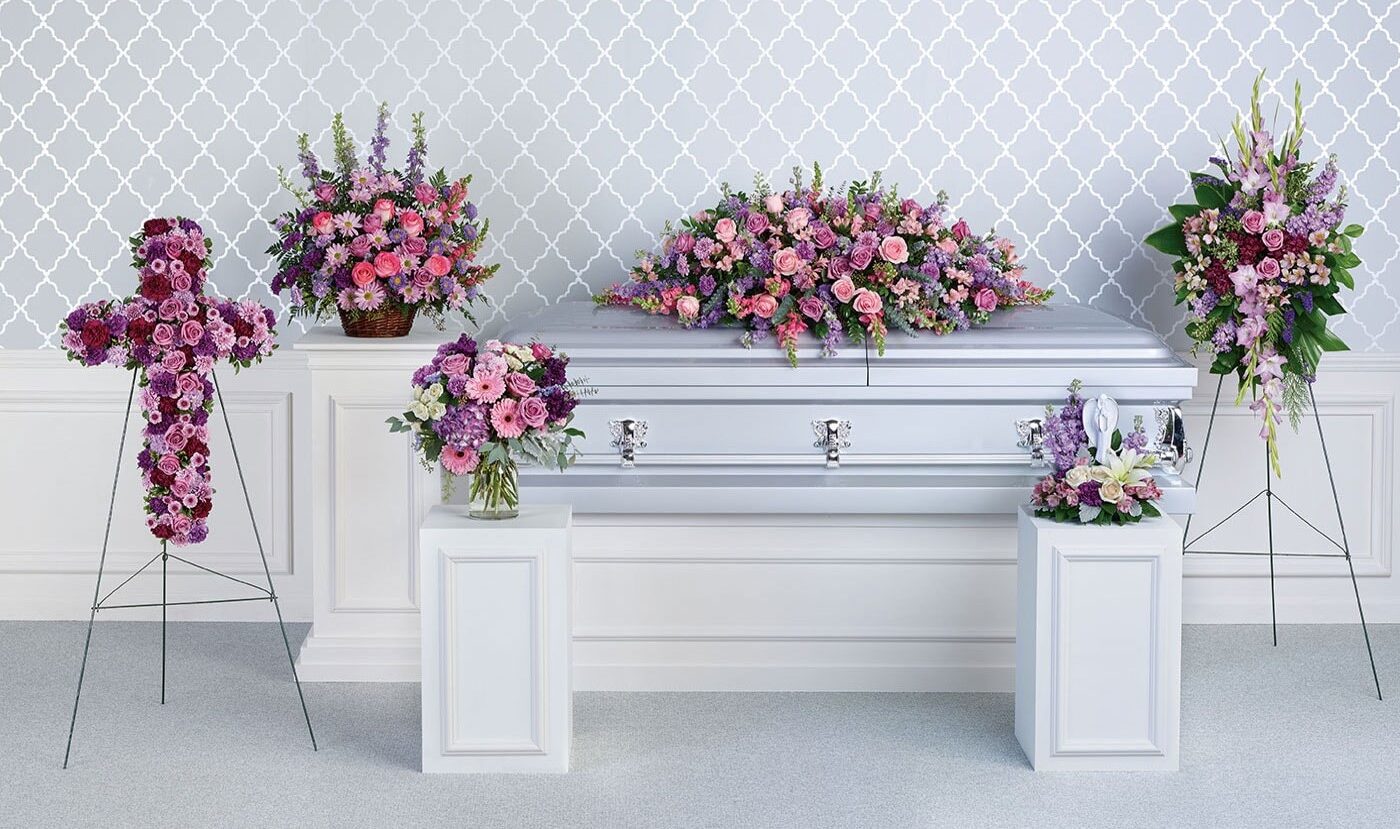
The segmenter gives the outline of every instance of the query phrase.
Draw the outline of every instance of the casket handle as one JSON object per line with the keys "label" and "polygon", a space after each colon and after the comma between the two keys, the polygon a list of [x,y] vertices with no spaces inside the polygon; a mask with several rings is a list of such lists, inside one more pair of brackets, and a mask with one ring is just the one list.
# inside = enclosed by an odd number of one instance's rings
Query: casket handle
{"label": "casket handle", "polygon": [[633,468],[635,464],[635,449],[646,447],[647,420],[620,419],[609,421],[609,427],[613,438],[611,445],[619,450],[622,468]]}
{"label": "casket handle", "polygon": [[850,421],[834,419],[812,420],[812,426],[817,439],[814,446],[825,450],[826,468],[838,468],[840,464],[840,450],[852,446],[849,438],[851,427]]}
{"label": "casket handle", "polygon": [[1157,432],[1152,448],[1163,468],[1174,474],[1180,475],[1192,458],[1193,453],[1186,439],[1184,418],[1178,406],[1168,404],[1154,405]]}
{"label": "casket handle", "polygon": [[1019,438],[1017,446],[1030,450],[1033,465],[1038,466],[1044,464],[1044,421],[1041,417],[1019,419],[1014,423]]}

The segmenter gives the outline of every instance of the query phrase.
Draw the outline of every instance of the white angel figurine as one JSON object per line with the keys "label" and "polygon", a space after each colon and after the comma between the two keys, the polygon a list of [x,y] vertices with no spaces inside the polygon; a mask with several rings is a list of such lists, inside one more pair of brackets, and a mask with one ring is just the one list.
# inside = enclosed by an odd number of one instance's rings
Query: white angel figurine
{"label": "white angel figurine", "polygon": [[1117,427],[1119,416],[1119,406],[1113,398],[1105,394],[1101,394],[1096,398],[1086,400],[1082,414],[1083,425],[1089,441],[1096,448],[1096,460],[1104,465],[1112,454],[1112,436]]}

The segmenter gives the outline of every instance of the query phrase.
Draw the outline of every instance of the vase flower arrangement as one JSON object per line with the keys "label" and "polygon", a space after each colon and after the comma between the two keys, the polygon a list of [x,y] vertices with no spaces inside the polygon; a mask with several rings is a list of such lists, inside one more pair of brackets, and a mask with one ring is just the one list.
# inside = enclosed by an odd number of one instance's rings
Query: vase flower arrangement
{"label": "vase flower arrangement", "polygon": [[1149,472],[1158,459],[1146,450],[1147,436],[1140,423],[1126,435],[1116,429],[1112,432],[1111,446],[1101,454],[1092,444],[1083,424],[1084,403],[1078,380],[1070,385],[1066,402],[1057,413],[1052,405],[1046,408],[1044,445],[1051,458],[1052,472],[1037,483],[1031,492],[1035,515],[1061,522],[1073,521],[1084,524],[1115,524],[1136,523],[1145,516],[1156,517],[1161,514],[1154,503],[1163,495]]}
{"label": "vase flower arrangement", "polygon": [[485,518],[512,518],[518,510],[517,461],[566,470],[576,459],[571,440],[584,434],[570,425],[578,398],[592,391],[581,382],[567,378],[568,357],[539,342],[521,346],[492,339],[480,345],[466,334],[439,347],[432,362],[418,369],[412,377],[413,399],[404,415],[387,419],[392,432],[411,432],[420,459],[429,470],[438,462],[448,474],[447,487],[456,476],[471,475],[471,516]]}
{"label": "vase flower arrangement", "polygon": [[1026,282],[1013,243],[993,234],[974,235],[964,220],[946,221],[946,194],[930,205],[898,196],[895,188],[884,188],[877,173],[869,182],[854,182],[842,192],[824,187],[820,167],[814,164],[811,184],[805,184],[801,169],[795,170],[791,190],[774,193],[760,176],[751,195],[724,187],[719,204],[665,228],[659,253],[640,252],[629,282],[612,286],[594,299],[598,304],[634,306],[655,314],[674,315],[684,327],[738,326],[746,328],[744,345],[772,335],[796,366],[798,344],[804,333],[817,337],[828,355],[844,340],[860,343],[870,338],[882,355],[890,327],[911,334],[923,329],[940,335],[984,322],[999,308],[1043,302],[1051,294]]}
{"label": "vase flower arrangement", "polygon": [[1279,142],[1265,126],[1259,103],[1262,74],[1253,82],[1247,130],[1238,117],[1220,157],[1210,159],[1220,174],[1195,173],[1190,176],[1195,202],[1170,206],[1173,222],[1148,236],[1145,243],[1174,258],[1176,301],[1191,311],[1185,329],[1196,346],[1214,354],[1212,373],[1239,375],[1237,405],[1251,394],[1273,470],[1280,474],[1276,436],[1281,412],[1286,412],[1295,428],[1306,404],[1321,352],[1347,349],[1345,343],[1327,329],[1328,317],[1345,313],[1337,296],[1342,288],[1355,288],[1351,270],[1361,264],[1351,242],[1364,231],[1360,224],[1343,225],[1345,187],[1336,190],[1338,171],[1335,155],[1321,165],[1299,159],[1304,128],[1300,86],[1294,85],[1293,122]]}
{"label": "vase flower arrangement", "polygon": [[489,227],[489,221],[478,222],[477,206],[467,200],[470,175],[450,181],[443,170],[424,176],[427,147],[421,112],[413,115],[413,139],[403,170],[386,169],[388,107],[381,104],[368,159],[361,164],[340,112],[333,117],[332,131],[336,169],[323,169],[304,132],[299,138],[301,170],[307,182],[306,190],[293,183],[279,167],[279,181],[296,197],[299,206],[271,220],[279,239],[266,251],[278,261],[271,289],[290,294],[292,314],[321,318],[338,313],[347,332],[353,336],[401,336],[410,330],[415,313],[422,311],[440,327],[448,311],[459,311],[471,319],[469,306],[479,298],[479,286],[499,267],[473,264]]}
{"label": "vase flower arrangement", "polygon": [[137,458],[146,492],[147,527],[154,536],[177,546],[200,543],[208,536],[206,520],[212,508],[208,422],[216,395],[210,376],[217,360],[226,359],[237,369],[248,366],[271,354],[275,347],[274,314],[253,300],[229,301],[202,293],[213,245],[196,222],[185,218],[158,218],[147,221],[130,243],[141,286],[135,297],[84,304],[70,312],[61,325],[63,347],[69,358],[87,365],[109,364],[141,373],[139,404],[144,416],[144,446]]}

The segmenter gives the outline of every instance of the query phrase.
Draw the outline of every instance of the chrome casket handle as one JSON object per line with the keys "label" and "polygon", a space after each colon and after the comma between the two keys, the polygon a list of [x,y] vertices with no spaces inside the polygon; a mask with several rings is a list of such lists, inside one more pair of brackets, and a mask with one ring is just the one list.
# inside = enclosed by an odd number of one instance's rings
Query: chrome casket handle
{"label": "chrome casket handle", "polygon": [[610,420],[609,426],[612,437],[611,445],[619,450],[622,468],[633,468],[635,464],[635,449],[646,447],[647,421],[630,419]]}
{"label": "chrome casket handle", "polygon": [[840,464],[840,450],[852,446],[849,437],[851,429],[851,424],[848,420],[827,419],[812,421],[812,427],[817,439],[814,446],[825,450],[826,468],[838,468]]}

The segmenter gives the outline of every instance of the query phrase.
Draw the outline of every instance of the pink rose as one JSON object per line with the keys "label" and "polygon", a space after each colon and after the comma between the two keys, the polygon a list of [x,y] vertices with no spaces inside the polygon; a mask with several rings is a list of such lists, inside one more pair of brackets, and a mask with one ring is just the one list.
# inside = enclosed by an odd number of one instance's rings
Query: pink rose
{"label": "pink rose", "polygon": [[387,251],[382,252],[375,256],[374,261],[374,270],[378,276],[386,278],[397,274],[401,271],[402,264],[398,255]]}
{"label": "pink rose", "polygon": [[745,225],[747,230],[752,234],[756,236],[765,230],[769,227],[769,222],[767,216],[762,213],[756,212],[751,212],[747,217]]}
{"label": "pink rose", "polygon": [[725,217],[718,220],[715,225],[715,235],[718,239],[726,244],[733,241],[737,235],[737,228],[736,224],[732,218]]}
{"label": "pink rose", "polygon": [[700,304],[697,297],[689,295],[684,295],[676,300],[676,309],[678,314],[682,319],[689,320],[696,318],[700,311]]}
{"label": "pink rose", "polygon": [[772,261],[774,271],[781,275],[790,276],[796,273],[803,262],[793,248],[787,247],[779,250],[774,254]]}
{"label": "pink rose", "polygon": [[688,254],[693,250],[695,239],[690,233],[681,233],[675,237],[673,244],[673,249],[677,252],[683,254]]}
{"label": "pink rose", "polygon": [[405,210],[399,213],[399,220],[401,228],[410,236],[416,236],[422,233],[424,227],[424,223],[421,215],[414,211],[410,210]]}
{"label": "pink rose", "polygon": [[865,315],[876,315],[882,311],[883,304],[878,294],[863,287],[856,292],[851,306],[859,313]]}
{"label": "pink rose", "polygon": [[469,363],[469,359],[466,355],[460,354],[451,354],[443,359],[440,367],[443,373],[452,376],[464,376],[468,369]]}
{"label": "pink rose", "polygon": [[451,269],[451,262],[445,257],[439,254],[434,254],[427,259],[424,264],[424,268],[435,277],[441,277],[447,275]]}
{"label": "pink rose", "polygon": [[535,381],[525,374],[520,372],[511,372],[506,377],[506,385],[511,393],[519,397],[525,397],[534,393],[538,389]]}
{"label": "pink rose", "polygon": [[885,237],[880,243],[879,248],[880,255],[884,260],[893,264],[904,264],[908,259],[908,245],[902,237],[895,235]]}
{"label": "pink rose", "polygon": [[186,394],[201,388],[202,384],[198,376],[192,373],[184,373],[178,375],[178,379],[177,384],[180,391]]}
{"label": "pink rose", "polygon": [[425,182],[421,182],[414,187],[414,196],[422,204],[427,205],[436,201],[438,193],[431,185]]}
{"label": "pink rose", "polygon": [[1264,230],[1265,224],[1265,218],[1262,212],[1255,210],[1246,210],[1242,217],[1241,222],[1244,228],[1248,233],[1255,234],[1259,234]]}
{"label": "pink rose", "polygon": [[807,227],[811,218],[811,212],[804,207],[797,207],[788,212],[786,219],[786,224],[789,231],[795,233]]}
{"label": "pink rose", "polygon": [[413,273],[412,277],[414,284],[422,288],[426,288],[434,282],[435,278],[431,273],[424,268],[420,268]]}
{"label": "pink rose", "polygon": [[1274,228],[1268,230],[1262,234],[1262,241],[1266,248],[1271,251],[1276,251],[1282,248],[1285,238],[1284,232],[1280,229]]}
{"label": "pink rose", "polygon": [[843,303],[849,303],[856,293],[856,289],[852,280],[848,277],[843,276],[831,285],[832,295],[839,301]]}
{"label": "pink rose", "polygon": [[387,223],[394,217],[396,208],[393,202],[387,198],[379,198],[374,204],[373,212],[383,222]]}
{"label": "pink rose", "polygon": [[821,318],[825,309],[825,303],[817,297],[808,295],[802,298],[798,304],[799,309],[802,314],[812,320],[817,320]]}
{"label": "pink rose", "polygon": [[360,261],[355,264],[351,270],[351,278],[353,283],[358,287],[363,288],[374,282],[377,277],[376,269],[373,265],[366,261]]}
{"label": "pink rose", "polygon": [[997,296],[993,290],[989,288],[982,288],[975,296],[974,301],[977,308],[983,311],[989,312],[995,310],[998,304],[998,300]]}
{"label": "pink rose", "polygon": [[781,212],[784,208],[784,204],[781,195],[775,194],[771,194],[764,199],[764,207],[770,213],[776,214]]}
{"label": "pink rose", "polygon": [[193,281],[191,275],[187,273],[179,273],[172,278],[172,287],[177,291],[190,291],[193,286]]}
{"label": "pink rose", "polygon": [[819,249],[826,249],[835,244],[837,238],[835,233],[829,226],[824,223],[820,223],[814,226],[812,237],[812,243]]}
{"label": "pink rose", "polygon": [[426,253],[427,247],[427,241],[421,237],[412,237],[405,240],[402,244],[402,253],[407,255],[416,256],[421,256]]}
{"label": "pink rose", "polygon": [[320,201],[327,202],[333,201],[336,194],[334,186],[326,181],[317,185],[314,191],[316,196]]}
{"label": "pink rose", "polygon": [[154,343],[160,346],[168,346],[172,344],[174,340],[175,332],[172,326],[164,322],[156,324],[151,334],[151,338]]}
{"label": "pink rose", "polygon": [[161,365],[166,369],[173,372],[183,368],[186,362],[185,352],[178,350],[170,350],[161,358]]}
{"label": "pink rose", "polygon": [[547,359],[552,356],[552,351],[546,344],[535,342],[530,345],[532,356],[536,361],[542,361]]}
{"label": "pink rose", "polygon": [[334,229],[334,218],[330,212],[323,211],[316,214],[312,219],[312,226],[317,235],[329,235],[333,233]]}
{"label": "pink rose", "polygon": [[864,206],[863,212],[866,219],[873,221],[877,221],[880,219],[882,212],[881,204],[877,201],[869,201]]}
{"label": "pink rose", "polygon": [[970,235],[970,230],[965,220],[960,219],[952,226],[951,231],[955,239],[960,242],[965,239]]}
{"label": "pink rose", "polygon": [[527,397],[520,401],[518,412],[520,417],[528,427],[536,429],[543,427],[548,419],[548,410],[546,404],[538,397]]}
{"label": "pink rose", "polygon": [[189,320],[184,322],[181,328],[181,337],[186,344],[192,346],[198,343],[204,334],[203,326],[198,322],[194,320]]}
{"label": "pink rose", "polygon": [[778,306],[778,300],[770,294],[765,293],[756,297],[753,302],[753,311],[755,315],[764,319],[771,319]]}
{"label": "pink rose", "polygon": [[937,243],[936,246],[939,250],[945,253],[952,254],[956,253],[958,248],[957,242],[951,238],[944,238]]}
{"label": "pink rose", "polygon": [[851,250],[849,258],[852,268],[856,271],[860,271],[865,269],[870,266],[875,254],[875,249],[867,245],[858,245]]}
{"label": "pink rose", "polygon": [[848,258],[839,256],[831,259],[828,264],[827,269],[828,275],[831,279],[836,280],[848,275],[852,272],[851,266]]}
{"label": "pink rose", "polygon": [[1281,269],[1278,261],[1271,257],[1265,257],[1258,262],[1255,266],[1255,270],[1259,278],[1270,280],[1277,279],[1280,274]]}
{"label": "pink rose", "polygon": [[383,221],[376,213],[370,213],[363,218],[361,225],[365,234],[374,234],[383,228]]}
{"label": "pink rose", "polygon": [[159,470],[164,473],[170,475],[174,475],[180,471],[180,462],[178,458],[175,454],[165,454],[161,456],[156,465]]}
{"label": "pink rose", "polygon": [[358,258],[366,258],[370,252],[372,247],[369,235],[361,235],[350,241],[347,247],[348,253],[352,256]]}

